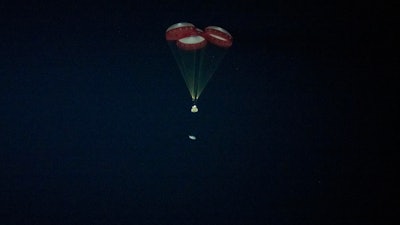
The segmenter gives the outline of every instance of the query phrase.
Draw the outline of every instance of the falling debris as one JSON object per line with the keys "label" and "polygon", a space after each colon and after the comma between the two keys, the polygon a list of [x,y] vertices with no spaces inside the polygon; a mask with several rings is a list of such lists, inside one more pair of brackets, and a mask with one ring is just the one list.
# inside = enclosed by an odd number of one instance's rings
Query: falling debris
{"label": "falling debris", "polygon": [[196,136],[191,135],[187,136],[190,138],[188,139],[195,140],[197,139]]}

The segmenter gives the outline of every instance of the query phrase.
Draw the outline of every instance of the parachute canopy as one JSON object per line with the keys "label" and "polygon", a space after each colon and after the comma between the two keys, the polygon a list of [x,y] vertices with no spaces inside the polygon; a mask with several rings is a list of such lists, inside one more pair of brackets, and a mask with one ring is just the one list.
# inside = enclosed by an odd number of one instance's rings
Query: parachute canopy
{"label": "parachute canopy", "polygon": [[198,109],[195,105],[202,92],[229,48],[232,44],[232,36],[223,28],[215,26],[209,26],[204,29],[204,31],[197,28],[192,23],[183,22],[181,23],[177,23],[169,27],[166,31],[166,39],[176,60],[187,87],[192,98],[194,108],[190,110],[197,113]]}

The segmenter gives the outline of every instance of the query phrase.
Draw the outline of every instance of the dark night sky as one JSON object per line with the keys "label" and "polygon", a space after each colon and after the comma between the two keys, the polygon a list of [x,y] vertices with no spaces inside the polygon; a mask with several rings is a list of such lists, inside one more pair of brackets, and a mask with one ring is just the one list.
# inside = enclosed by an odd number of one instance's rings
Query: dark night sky
{"label": "dark night sky", "polygon": [[[80,1],[21,3],[0,3],[0,224],[222,224],[280,225],[285,224],[398,224],[398,192],[395,184],[397,155],[393,153],[400,140],[395,118],[399,111],[398,88],[393,79],[398,73],[399,57],[391,54],[395,38],[391,31],[395,16],[385,11],[386,6],[369,3],[317,3],[313,1],[268,3],[229,3],[225,1],[178,1],[110,3],[106,1],[85,4]],[[203,28],[211,24],[223,27],[233,35],[234,43],[198,102],[200,112],[194,118],[190,111],[190,97],[164,36],[167,27],[183,20]],[[199,139],[191,142],[187,135],[195,131]]]}

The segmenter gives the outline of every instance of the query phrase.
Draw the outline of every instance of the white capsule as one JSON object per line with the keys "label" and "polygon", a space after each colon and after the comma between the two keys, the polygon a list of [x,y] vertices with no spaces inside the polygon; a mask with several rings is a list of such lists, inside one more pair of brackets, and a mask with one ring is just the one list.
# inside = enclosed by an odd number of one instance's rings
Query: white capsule
{"label": "white capsule", "polygon": [[198,112],[198,109],[196,105],[193,105],[191,109],[191,112],[194,113]]}

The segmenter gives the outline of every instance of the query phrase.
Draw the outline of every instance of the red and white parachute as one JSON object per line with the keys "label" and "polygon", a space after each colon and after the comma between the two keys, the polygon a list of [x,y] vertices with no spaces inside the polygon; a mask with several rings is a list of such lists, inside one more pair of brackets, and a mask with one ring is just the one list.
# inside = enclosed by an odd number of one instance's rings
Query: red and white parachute
{"label": "red and white parachute", "polygon": [[166,39],[173,53],[192,98],[193,104],[191,111],[196,113],[198,110],[196,103],[199,97],[210,79],[216,70],[218,65],[221,61],[229,48],[232,44],[232,37],[230,33],[221,27],[213,26],[209,26],[204,29],[204,31],[197,28],[191,23],[184,22],[180,23],[177,23],[169,27],[166,31]]}

